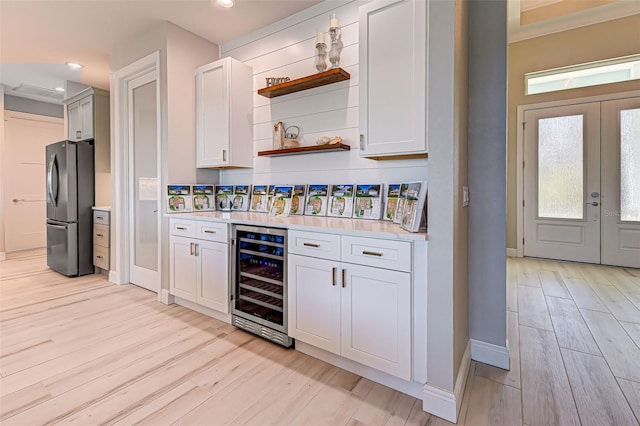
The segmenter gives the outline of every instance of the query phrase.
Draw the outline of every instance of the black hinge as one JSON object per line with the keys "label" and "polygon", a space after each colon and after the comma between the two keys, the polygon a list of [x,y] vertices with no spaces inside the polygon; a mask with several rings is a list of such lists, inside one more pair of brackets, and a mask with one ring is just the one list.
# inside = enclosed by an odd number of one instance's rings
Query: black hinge
{"label": "black hinge", "polygon": [[525,240],[523,237],[522,244],[524,245],[525,244]]}
{"label": "black hinge", "polygon": [[234,294],[232,294],[234,293],[230,294],[230,301],[233,301],[234,299]]}
{"label": "black hinge", "polygon": [[522,203],[523,207],[525,206],[525,201],[524,199]]}
{"label": "black hinge", "polygon": [[525,168],[525,161],[522,162],[522,167]]}

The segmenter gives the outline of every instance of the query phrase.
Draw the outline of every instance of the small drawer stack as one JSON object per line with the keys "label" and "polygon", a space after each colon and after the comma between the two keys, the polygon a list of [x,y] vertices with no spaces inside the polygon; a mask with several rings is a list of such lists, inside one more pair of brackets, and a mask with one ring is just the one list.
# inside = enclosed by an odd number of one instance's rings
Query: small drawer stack
{"label": "small drawer stack", "polygon": [[95,208],[93,212],[93,264],[97,267],[108,271],[110,266],[110,210],[102,210]]}

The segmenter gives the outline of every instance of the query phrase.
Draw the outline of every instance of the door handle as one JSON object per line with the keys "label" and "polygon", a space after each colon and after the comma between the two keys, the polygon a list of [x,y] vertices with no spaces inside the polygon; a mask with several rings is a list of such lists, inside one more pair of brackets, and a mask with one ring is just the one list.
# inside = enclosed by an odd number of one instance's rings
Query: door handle
{"label": "door handle", "polygon": [[57,202],[54,195],[53,186],[53,170],[55,162],[55,154],[52,154],[49,163],[47,171],[47,190],[50,200],[54,207],[57,207]]}
{"label": "door handle", "polygon": [[332,285],[335,286],[336,286],[337,282],[337,267],[333,267],[332,270]]}
{"label": "door handle", "polygon": [[343,268],[342,271],[342,287],[345,288],[346,286],[346,269]]}
{"label": "door handle", "polygon": [[197,243],[194,244],[195,250],[194,249],[195,256],[198,256],[199,254],[198,250],[199,246],[199,244]]}
{"label": "door handle", "polygon": [[192,241],[190,244],[190,255],[191,255],[195,254],[193,252],[193,248],[194,244]]}
{"label": "door handle", "polygon": [[222,156],[223,162],[226,162],[227,160],[227,151],[225,150],[222,151]]}
{"label": "door handle", "polygon": [[586,204],[588,205],[597,206],[600,204],[596,201],[591,202],[587,203]]}

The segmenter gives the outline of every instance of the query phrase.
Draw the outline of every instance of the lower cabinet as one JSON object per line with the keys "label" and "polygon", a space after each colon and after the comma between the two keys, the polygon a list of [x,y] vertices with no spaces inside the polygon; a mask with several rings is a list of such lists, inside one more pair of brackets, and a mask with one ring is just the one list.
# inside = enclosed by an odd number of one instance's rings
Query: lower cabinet
{"label": "lower cabinet", "polygon": [[396,271],[293,254],[288,254],[289,318],[289,336],[304,342],[406,380],[411,380],[411,273]]}
{"label": "lower cabinet", "polygon": [[228,252],[228,244],[219,242],[215,242],[180,236],[170,236],[170,294],[209,308],[225,313],[229,313]]}

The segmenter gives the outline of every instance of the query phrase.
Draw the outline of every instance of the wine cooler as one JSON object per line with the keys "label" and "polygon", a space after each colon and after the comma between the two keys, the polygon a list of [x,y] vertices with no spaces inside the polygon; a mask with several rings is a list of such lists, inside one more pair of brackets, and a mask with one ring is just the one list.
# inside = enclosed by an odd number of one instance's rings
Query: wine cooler
{"label": "wine cooler", "polygon": [[286,230],[282,229],[235,225],[232,243],[234,245],[232,303],[232,324],[253,333],[287,347],[293,345],[293,340],[287,334],[286,239]]}

